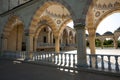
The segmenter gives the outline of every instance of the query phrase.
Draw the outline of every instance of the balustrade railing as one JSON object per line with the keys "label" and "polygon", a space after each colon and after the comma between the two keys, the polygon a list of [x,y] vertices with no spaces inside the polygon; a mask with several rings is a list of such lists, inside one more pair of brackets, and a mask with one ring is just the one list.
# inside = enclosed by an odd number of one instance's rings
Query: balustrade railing
{"label": "balustrade railing", "polygon": [[[35,62],[43,62],[58,65],[56,66],[62,67],[73,68],[73,69],[77,68],[77,54],[75,53],[61,53],[49,52],[51,53],[47,52],[31,52],[33,53],[27,52],[7,52],[2,55],[8,58],[16,59],[29,60]],[[94,55],[90,54],[87,54],[87,59],[88,67],[98,69],[111,71],[115,71],[119,72],[120,70],[120,55],[104,55],[98,54]]]}
{"label": "balustrade railing", "polygon": [[98,69],[107,70],[112,71],[110,70],[120,71],[120,55],[104,55],[98,54],[94,55],[88,54],[88,65],[89,67]]}
{"label": "balustrade railing", "polygon": [[44,43],[38,43],[37,46],[39,47],[44,46],[42,47],[46,46],[50,46],[54,47],[55,45],[56,44]]}
{"label": "balustrade railing", "polygon": [[32,60],[35,61],[49,62],[50,63],[56,64],[61,67],[70,67],[75,68],[75,66],[77,63],[77,55],[75,54],[61,53],[54,53],[40,52],[37,52],[33,53],[33,55]]}

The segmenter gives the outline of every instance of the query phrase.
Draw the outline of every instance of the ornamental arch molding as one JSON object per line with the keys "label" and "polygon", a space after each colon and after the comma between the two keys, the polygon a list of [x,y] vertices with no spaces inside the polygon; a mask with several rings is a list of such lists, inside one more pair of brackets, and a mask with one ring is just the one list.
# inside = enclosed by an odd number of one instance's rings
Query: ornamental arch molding
{"label": "ornamental arch molding", "polygon": [[61,26],[58,33],[59,33],[59,37],[61,35],[68,23],[72,21],[72,19],[69,19],[65,21]]}
{"label": "ornamental arch molding", "polygon": [[33,30],[34,28],[34,33],[35,31],[34,27],[35,29],[36,27],[40,21],[40,17],[46,9],[52,5],[62,5],[66,7],[69,11],[71,16],[74,18],[75,18],[75,16],[73,12],[71,7],[65,2],[62,0],[50,0],[46,2],[45,0],[39,8],[38,8],[33,16],[32,21],[31,21],[29,29],[31,30],[32,29]]}
{"label": "ornamental arch molding", "polygon": [[35,27],[35,32],[43,25],[45,25],[51,28],[53,32],[54,35],[56,35],[57,29],[56,25],[52,19],[51,17],[47,16],[42,16],[40,19],[38,24],[36,28]]}
{"label": "ornamental arch molding", "polygon": [[114,13],[119,12],[120,12],[120,8],[118,9],[110,10],[104,13],[97,21],[94,26],[95,28],[96,30],[101,21],[107,17],[108,16]]}
{"label": "ornamental arch molding", "polygon": [[[43,0],[45,1],[41,1],[41,5],[39,7],[36,11],[34,15],[33,13],[32,21],[30,23],[29,30],[36,28],[36,27],[39,22],[40,17],[45,10],[46,9],[50,6],[55,4],[56,6],[56,4],[64,6],[70,13],[70,15],[72,19],[76,26],[79,22],[80,23],[85,24],[85,21],[86,15],[88,11],[89,5],[91,4],[92,0],[86,0],[82,1],[76,0],[75,1],[71,0],[67,1],[67,0],[66,1],[62,0]],[[80,4],[78,5],[80,6],[76,5],[76,4]],[[77,3],[75,4],[73,3]],[[76,12],[77,10],[77,14]],[[35,30],[34,31],[35,33]]]}
{"label": "ornamental arch molding", "polygon": [[3,36],[6,37],[11,33],[9,32],[13,30],[12,29],[16,26],[24,26],[24,24],[18,16],[12,15],[8,18],[8,20],[6,24],[3,29]]}
{"label": "ornamental arch molding", "polygon": [[3,45],[2,43],[3,47],[4,45],[3,50],[8,51],[21,51],[23,46],[22,44],[23,40],[24,32],[24,27],[23,23],[18,16],[13,15],[9,17],[8,20],[8,21],[5,26],[3,30]]}

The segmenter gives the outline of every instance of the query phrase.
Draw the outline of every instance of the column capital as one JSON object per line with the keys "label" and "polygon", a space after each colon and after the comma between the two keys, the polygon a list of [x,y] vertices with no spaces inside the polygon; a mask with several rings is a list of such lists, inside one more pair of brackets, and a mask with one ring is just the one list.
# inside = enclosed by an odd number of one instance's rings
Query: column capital
{"label": "column capital", "polygon": [[34,32],[33,30],[25,30],[25,36],[33,36]]}
{"label": "column capital", "polygon": [[74,27],[76,30],[79,29],[85,29],[85,24],[80,23],[76,23]]}

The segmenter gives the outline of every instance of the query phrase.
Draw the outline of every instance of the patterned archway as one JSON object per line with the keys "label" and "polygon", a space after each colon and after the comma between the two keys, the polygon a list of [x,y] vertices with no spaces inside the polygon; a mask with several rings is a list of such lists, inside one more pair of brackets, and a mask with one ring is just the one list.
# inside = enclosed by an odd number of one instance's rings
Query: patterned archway
{"label": "patterned archway", "polygon": [[118,9],[116,9],[110,10],[105,13],[99,18],[95,24],[94,28],[95,27],[96,30],[98,26],[103,19],[112,14],[118,12],[120,12],[120,8]]}
{"label": "patterned archway", "polygon": [[6,51],[21,51],[22,49],[22,44],[23,40],[24,30],[23,24],[19,17],[12,15],[14,16],[10,16],[10,18],[9,18],[7,23],[4,28],[3,33],[3,42],[4,40],[3,44],[4,48],[2,48]]}
{"label": "patterned archway", "polygon": [[48,16],[42,16],[39,21],[39,23],[36,28],[35,31],[35,35],[38,35],[43,26],[43,25],[47,25],[48,26],[52,29],[54,37],[55,36],[57,35],[57,30],[58,30],[56,26],[56,25],[52,19],[53,18],[51,18]]}
{"label": "patterned archway", "polygon": [[47,8],[52,5],[56,4],[57,6],[57,4],[60,5],[63,3],[63,5],[69,9],[72,16],[74,16],[74,14],[70,6],[65,3],[66,2],[53,0],[52,1],[48,1],[47,3],[46,0],[42,6],[40,6],[40,7],[35,13],[32,20],[30,24],[30,28],[29,29],[35,32],[35,28],[38,24],[40,21],[40,17]]}
{"label": "patterned archway", "polygon": [[69,19],[65,21],[61,26],[59,30],[59,37],[61,34],[61,32],[62,34],[67,24],[73,20],[71,19]]}
{"label": "patterned archway", "polygon": [[18,25],[23,26],[23,23],[18,16],[13,15],[9,17],[7,22],[3,30],[3,33],[4,37],[7,37],[12,29],[14,28],[14,26]]}

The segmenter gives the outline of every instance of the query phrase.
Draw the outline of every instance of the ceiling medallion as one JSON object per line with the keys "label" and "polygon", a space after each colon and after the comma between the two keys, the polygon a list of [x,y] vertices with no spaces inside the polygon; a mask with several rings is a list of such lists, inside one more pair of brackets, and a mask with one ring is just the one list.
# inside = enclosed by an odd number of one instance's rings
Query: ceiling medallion
{"label": "ceiling medallion", "polygon": [[100,15],[100,11],[98,11],[95,13],[95,17],[99,17]]}
{"label": "ceiling medallion", "polygon": [[57,20],[57,24],[60,24],[61,22],[61,20]]}

